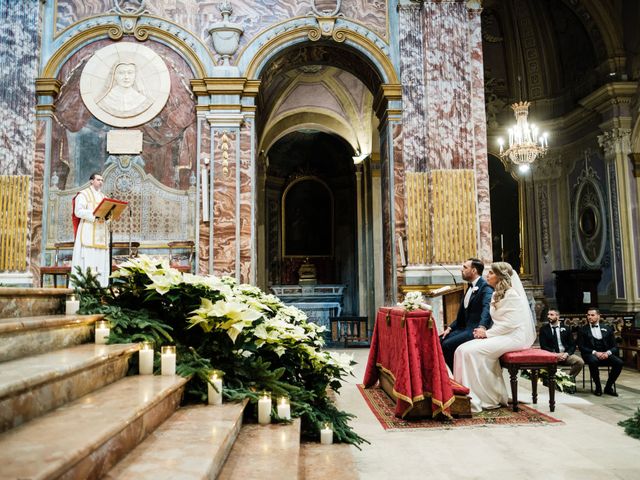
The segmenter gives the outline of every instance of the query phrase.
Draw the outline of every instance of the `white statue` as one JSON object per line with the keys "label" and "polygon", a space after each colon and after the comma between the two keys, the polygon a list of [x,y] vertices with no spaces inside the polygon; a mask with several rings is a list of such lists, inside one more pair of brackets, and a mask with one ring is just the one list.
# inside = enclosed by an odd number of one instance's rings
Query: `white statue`
{"label": "white statue", "polygon": [[168,68],[161,56],[149,47],[130,42],[109,45],[98,50],[89,58],[82,72],[80,80],[80,91],[83,102],[90,112],[99,120],[108,125],[116,127],[131,127],[141,125],[153,119],[162,109],[167,102],[171,87],[171,80]]}
{"label": "white statue", "polygon": [[126,118],[135,116],[140,114],[149,108],[153,103],[153,99],[149,98],[146,93],[143,82],[138,78],[135,63],[115,63],[107,80],[104,91],[96,97],[96,104],[108,113],[116,117]]}

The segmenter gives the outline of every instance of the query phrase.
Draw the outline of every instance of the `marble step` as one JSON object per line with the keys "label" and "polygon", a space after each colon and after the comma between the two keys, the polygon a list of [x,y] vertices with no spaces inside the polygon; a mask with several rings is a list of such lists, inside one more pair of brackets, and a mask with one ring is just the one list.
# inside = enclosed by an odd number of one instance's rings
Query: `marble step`
{"label": "marble step", "polygon": [[0,287],[0,318],[16,318],[26,316],[34,316],[51,315],[64,313],[66,296],[74,293],[73,289],[65,288],[30,288],[8,287]]}
{"label": "marble step", "polygon": [[187,379],[177,376],[136,376],[124,378],[82,397],[75,401],[0,435],[0,478],[51,479],[57,478],[92,479],[102,476],[176,410],[180,402]]}
{"label": "marble step", "polygon": [[117,380],[125,376],[127,372],[130,358],[139,348],[139,344],[103,345],[96,345],[92,343],[0,363],[0,432],[6,431]]}
{"label": "marble step", "polygon": [[192,406],[180,409],[165,422],[135,449],[131,452],[106,475],[107,479],[166,480],[178,479],[185,480],[215,479],[219,472],[241,428],[243,412],[246,402],[240,403],[228,403],[218,406]]}
{"label": "marble step", "polygon": [[272,424],[268,425],[248,424],[244,425],[219,475],[218,480],[254,479],[267,480],[297,480],[300,476],[300,419],[295,419],[291,424]]}
{"label": "marble step", "polygon": [[317,442],[305,442],[301,444],[301,473],[300,480],[324,480],[328,479],[345,480],[357,480],[360,478],[352,451],[356,448],[347,444],[339,444],[323,445]]}
{"label": "marble step", "polygon": [[93,326],[97,320],[102,319],[101,315],[49,315],[29,317],[0,319],[0,361],[6,361],[31,355],[35,355],[87,342],[93,340]]}

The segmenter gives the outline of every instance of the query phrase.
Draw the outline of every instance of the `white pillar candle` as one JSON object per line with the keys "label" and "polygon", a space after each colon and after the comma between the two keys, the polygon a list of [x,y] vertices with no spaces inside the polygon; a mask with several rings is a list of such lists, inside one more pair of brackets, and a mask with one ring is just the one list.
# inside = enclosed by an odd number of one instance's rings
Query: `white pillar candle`
{"label": "white pillar candle", "polygon": [[260,425],[269,424],[271,420],[271,407],[272,403],[270,394],[268,392],[264,392],[261,396],[258,401],[258,421]]}
{"label": "white pillar candle", "polygon": [[161,349],[161,374],[166,376],[170,376],[175,375],[176,371],[176,353],[175,346],[163,346]]}
{"label": "white pillar candle", "polygon": [[324,426],[321,430],[320,432],[320,436],[321,444],[325,445],[329,445],[333,443],[333,431],[330,424],[324,424]]}
{"label": "white pillar candle", "polygon": [[213,373],[210,378],[210,383],[208,383],[208,405],[218,405],[222,404],[222,379],[215,373]]}
{"label": "white pillar candle", "polygon": [[104,321],[97,321],[95,328],[95,344],[106,344],[110,333],[110,328],[108,322]]}
{"label": "white pillar candle", "polygon": [[153,373],[154,351],[152,342],[143,342],[139,351],[139,375],[152,375]]}
{"label": "white pillar candle", "polygon": [[286,420],[291,420],[290,405],[289,401],[287,397],[280,397],[277,406],[277,413],[279,418]]}
{"label": "white pillar candle", "polygon": [[68,315],[74,315],[78,312],[80,302],[72,295],[66,300],[65,305],[65,314]]}

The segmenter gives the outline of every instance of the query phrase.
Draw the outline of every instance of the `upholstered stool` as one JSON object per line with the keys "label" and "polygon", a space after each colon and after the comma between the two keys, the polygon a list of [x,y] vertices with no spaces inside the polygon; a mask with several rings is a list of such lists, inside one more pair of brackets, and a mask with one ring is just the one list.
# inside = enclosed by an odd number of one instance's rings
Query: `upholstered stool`
{"label": "upholstered stool", "polygon": [[550,352],[536,348],[532,348],[523,350],[504,353],[500,358],[500,363],[503,368],[507,368],[509,372],[512,393],[513,411],[518,411],[517,382],[518,373],[522,369],[526,369],[531,372],[532,392],[532,400],[533,404],[537,404],[537,384],[540,369],[546,369],[548,373],[549,403],[551,413],[555,408],[555,383],[554,379],[557,368],[557,357],[555,353]]}

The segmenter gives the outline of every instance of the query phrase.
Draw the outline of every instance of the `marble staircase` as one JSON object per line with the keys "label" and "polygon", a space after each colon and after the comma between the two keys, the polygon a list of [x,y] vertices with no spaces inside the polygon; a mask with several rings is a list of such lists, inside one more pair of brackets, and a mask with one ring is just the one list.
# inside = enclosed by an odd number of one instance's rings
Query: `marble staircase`
{"label": "marble staircase", "polygon": [[179,407],[188,380],[178,376],[150,376],[128,375],[130,358],[137,353],[138,345],[94,345],[93,328],[98,315],[62,315],[67,289],[24,289],[0,288],[0,479],[104,478],[115,479],[216,479],[311,479],[315,470],[308,460],[327,457],[334,448],[344,456],[344,445],[324,446],[309,443],[303,450],[300,443],[300,421],[296,420],[289,424],[273,424],[265,427],[254,424],[243,425],[243,414],[247,403]]}

